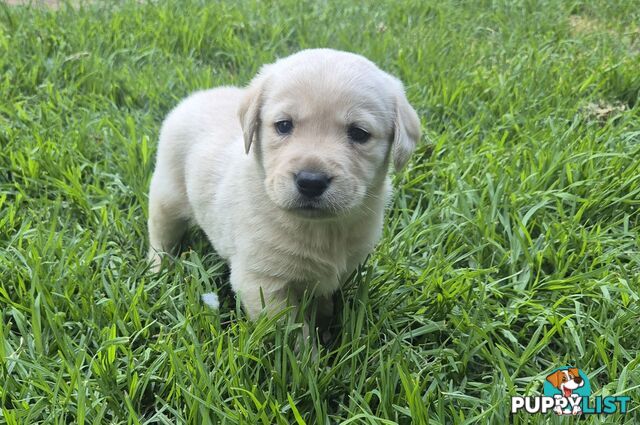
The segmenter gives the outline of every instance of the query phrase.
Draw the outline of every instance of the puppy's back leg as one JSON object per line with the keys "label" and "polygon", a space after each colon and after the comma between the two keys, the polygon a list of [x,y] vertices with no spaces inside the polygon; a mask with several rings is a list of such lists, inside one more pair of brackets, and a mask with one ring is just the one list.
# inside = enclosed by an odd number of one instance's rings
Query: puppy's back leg
{"label": "puppy's back leg", "polygon": [[150,247],[148,258],[152,265],[152,270],[157,272],[160,268],[162,253],[174,251],[181,239],[189,224],[190,209],[186,191],[173,181],[168,181],[157,170],[152,179],[149,197],[149,213],[148,226]]}

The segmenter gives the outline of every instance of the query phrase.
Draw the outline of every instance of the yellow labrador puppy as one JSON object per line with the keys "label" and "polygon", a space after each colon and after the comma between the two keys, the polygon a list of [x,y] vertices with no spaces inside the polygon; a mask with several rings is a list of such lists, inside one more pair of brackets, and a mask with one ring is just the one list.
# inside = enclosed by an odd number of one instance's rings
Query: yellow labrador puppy
{"label": "yellow labrador puppy", "polygon": [[331,314],[330,296],[371,252],[381,235],[384,209],[390,193],[389,162],[399,171],[408,160],[421,134],[419,117],[406,99],[402,83],[362,56],[329,49],[313,49],[303,51],[264,66],[247,88],[224,87],[197,92],[180,103],[167,117],[161,129],[156,168],[151,182],[149,214],[150,260],[159,268],[161,253],[170,251],[177,245],[190,221],[194,221],[204,230],[217,252],[230,263],[232,285],[250,318],[256,318],[261,312],[274,313],[286,306],[288,294],[293,294],[293,305],[306,289],[322,299],[324,314]]}

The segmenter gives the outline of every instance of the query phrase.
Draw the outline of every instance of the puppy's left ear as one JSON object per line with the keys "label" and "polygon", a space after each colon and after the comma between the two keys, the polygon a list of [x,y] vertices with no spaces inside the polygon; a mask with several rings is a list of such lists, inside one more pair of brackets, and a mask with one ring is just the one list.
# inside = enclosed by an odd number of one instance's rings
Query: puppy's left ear
{"label": "puppy's left ear", "polygon": [[268,64],[260,70],[257,76],[253,79],[245,90],[245,94],[238,109],[238,115],[243,133],[245,151],[248,155],[252,143],[259,137],[260,115],[263,99],[264,88],[268,79]]}
{"label": "puppy's left ear", "polygon": [[394,136],[392,144],[392,155],[395,170],[398,172],[402,170],[408,161],[416,146],[421,136],[421,126],[419,118],[416,112],[409,103],[406,97],[403,85],[398,79],[392,77],[395,94],[395,101]]}

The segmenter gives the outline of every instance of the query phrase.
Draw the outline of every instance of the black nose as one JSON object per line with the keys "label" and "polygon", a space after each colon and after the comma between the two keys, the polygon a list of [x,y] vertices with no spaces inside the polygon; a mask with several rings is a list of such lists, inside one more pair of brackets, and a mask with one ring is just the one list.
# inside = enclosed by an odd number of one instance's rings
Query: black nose
{"label": "black nose", "polygon": [[574,382],[578,384],[582,383],[582,381],[583,381],[581,377],[575,377],[574,380]]}
{"label": "black nose", "polygon": [[324,173],[305,171],[301,171],[294,175],[294,180],[298,190],[301,194],[307,197],[312,198],[320,196],[325,191],[329,185],[331,178]]}

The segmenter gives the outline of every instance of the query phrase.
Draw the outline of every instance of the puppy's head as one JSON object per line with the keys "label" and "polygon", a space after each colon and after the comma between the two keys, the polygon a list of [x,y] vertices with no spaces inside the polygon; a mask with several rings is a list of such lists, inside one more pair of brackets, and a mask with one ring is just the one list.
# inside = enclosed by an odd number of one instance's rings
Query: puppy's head
{"label": "puppy's head", "polygon": [[246,151],[253,150],[264,171],[266,192],[274,203],[285,210],[308,217],[322,217],[342,215],[360,207],[368,196],[378,196],[386,175],[390,157],[397,171],[402,169],[413,151],[420,136],[420,123],[416,113],[407,101],[401,81],[378,69],[372,62],[358,55],[326,49],[304,50],[264,67],[250,84],[239,110]]}

